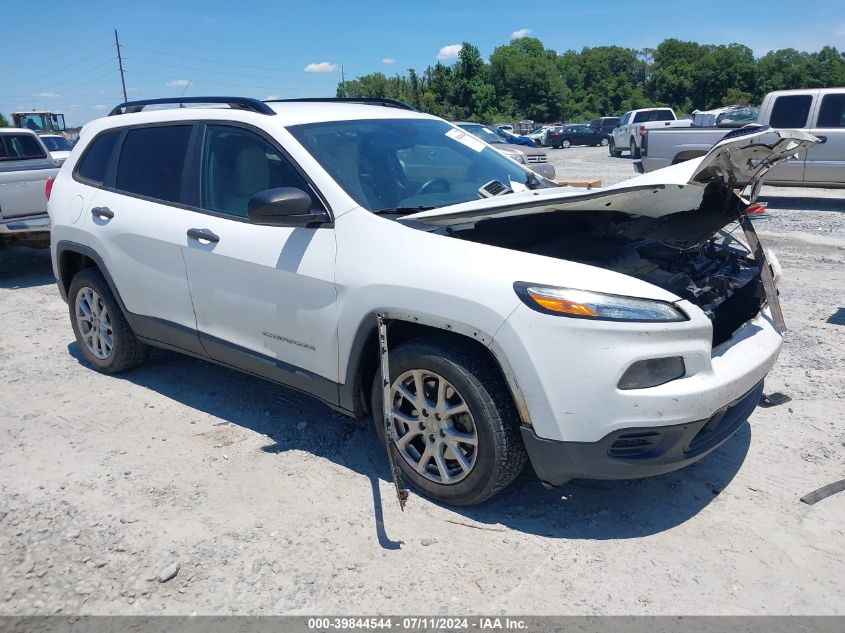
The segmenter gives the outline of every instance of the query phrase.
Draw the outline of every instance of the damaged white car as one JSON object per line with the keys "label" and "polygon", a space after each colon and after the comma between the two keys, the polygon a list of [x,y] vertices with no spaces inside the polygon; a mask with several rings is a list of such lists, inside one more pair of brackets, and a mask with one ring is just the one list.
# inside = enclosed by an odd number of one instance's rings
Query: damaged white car
{"label": "damaged white car", "polygon": [[[511,483],[529,458],[541,482],[555,486],[574,478],[630,478],[664,473],[703,458],[738,430],[759,401],[763,380],[780,351],[782,324],[777,298],[778,263],[763,254],[737,191],[747,186],[752,197],[765,170],[816,141],[804,132],[764,132],[721,141],[707,156],[600,190],[587,191],[555,186],[448,123],[391,102],[352,103],[332,100],[269,102],[211,97],[187,100],[216,106],[142,111],[152,101],[121,104],[110,116],[88,124],[53,186],[50,204],[54,269],[80,348],[93,368],[112,374],[143,362],[150,345],[206,358],[303,391],[352,416],[372,415],[405,478],[430,497],[452,504],[478,504]],[[379,345],[380,322],[386,324],[386,349]],[[390,367],[383,385],[379,363]]]}

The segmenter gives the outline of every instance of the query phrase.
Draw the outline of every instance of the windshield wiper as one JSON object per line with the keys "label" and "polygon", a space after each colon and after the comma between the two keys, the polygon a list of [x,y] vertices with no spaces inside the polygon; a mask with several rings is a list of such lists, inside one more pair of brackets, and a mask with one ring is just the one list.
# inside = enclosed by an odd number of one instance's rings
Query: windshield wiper
{"label": "windshield wiper", "polygon": [[372,213],[389,215],[393,214],[397,215],[402,214],[408,214],[420,212],[434,209],[436,207],[430,206],[418,206],[414,207],[406,207],[386,208],[372,211]]}

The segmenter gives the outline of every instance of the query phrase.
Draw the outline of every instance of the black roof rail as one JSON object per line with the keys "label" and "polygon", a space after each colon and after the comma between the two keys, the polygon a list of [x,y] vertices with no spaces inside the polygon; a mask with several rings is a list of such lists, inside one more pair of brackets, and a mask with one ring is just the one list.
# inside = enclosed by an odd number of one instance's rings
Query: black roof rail
{"label": "black roof rail", "polygon": [[304,102],[328,102],[351,103],[370,105],[378,105],[388,107],[393,107],[417,112],[417,109],[406,103],[399,100],[386,98],[374,97],[352,97],[338,98],[318,97],[316,98],[300,98],[282,99],[266,100],[265,103]]}
{"label": "black roof rail", "polygon": [[212,96],[210,97],[177,97],[141,100],[124,102],[116,106],[110,111],[108,116],[139,112],[149,105],[174,104],[225,104],[234,109],[240,109],[268,115],[276,115],[275,111],[260,100],[244,97],[228,97]]}

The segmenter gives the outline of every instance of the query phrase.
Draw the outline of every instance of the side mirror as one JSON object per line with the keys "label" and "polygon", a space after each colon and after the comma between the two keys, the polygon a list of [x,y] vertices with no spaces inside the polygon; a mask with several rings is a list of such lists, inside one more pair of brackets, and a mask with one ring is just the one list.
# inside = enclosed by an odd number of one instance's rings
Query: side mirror
{"label": "side mirror", "polygon": [[254,224],[271,226],[300,227],[317,226],[331,221],[329,214],[324,209],[312,209],[312,199],[307,193],[298,188],[286,187],[265,190],[255,194],[249,199],[247,211],[250,222]]}

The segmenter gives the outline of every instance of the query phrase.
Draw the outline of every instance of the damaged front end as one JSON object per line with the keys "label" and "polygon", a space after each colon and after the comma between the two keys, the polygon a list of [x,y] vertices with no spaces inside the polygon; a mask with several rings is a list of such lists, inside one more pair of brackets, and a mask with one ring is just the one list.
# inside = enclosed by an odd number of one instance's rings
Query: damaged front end
{"label": "damaged front end", "polygon": [[760,311],[766,296],[762,281],[761,270],[749,248],[734,236],[742,202],[736,196],[726,211],[703,216],[695,212],[687,212],[656,219],[613,212],[580,211],[557,216],[534,216],[483,223],[472,228],[451,232],[454,237],[534,254],[573,261],[614,271],[651,283],[697,305],[713,321],[713,346],[718,345],[731,337],[732,333]]}
{"label": "damaged front end", "polygon": [[[415,215],[408,219],[441,226],[441,231],[453,237],[514,250],[591,265],[646,281],[698,306],[713,323],[713,347],[729,340],[737,329],[757,315],[768,301],[776,329],[782,332],[784,328],[777,297],[774,274],[744,210],[758,193],[763,174],[780,161],[815,142],[814,137],[803,132],[762,130],[720,142],[702,159],[660,170],[607,189],[585,193],[546,193],[521,196],[518,202],[512,195],[497,197],[498,205],[485,201]],[[749,198],[742,198],[738,192],[749,186]]]}

